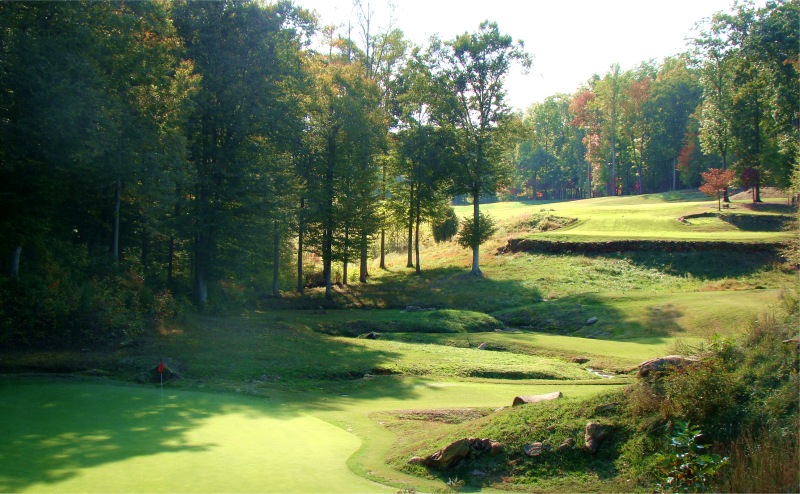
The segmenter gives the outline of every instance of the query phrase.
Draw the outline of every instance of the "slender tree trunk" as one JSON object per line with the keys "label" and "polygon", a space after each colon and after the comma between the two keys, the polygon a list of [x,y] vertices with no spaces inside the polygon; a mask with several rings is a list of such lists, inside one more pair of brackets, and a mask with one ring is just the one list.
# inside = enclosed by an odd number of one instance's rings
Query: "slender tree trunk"
{"label": "slender tree trunk", "polygon": [[168,286],[171,290],[173,286],[174,255],[175,247],[175,240],[174,236],[170,236],[169,240],[168,251],[167,281],[167,288]]}
{"label": "slender tree trunk", "polygon": [[344,241],[344,248],[343,271],[343,284],[346,285],[348,284],[348,275],[349,253],[349,225],[345,226]]}
{"label": "slender tree trunk", "polygon": [[364,230],[361,235],[360,254],[359,279],[359,283],[366,283],[369,275],[368,272],[368,236],[366,230]]}
{"label": "slender tree trunk", "polygon": [[305,226],[304,219],[304,198],[301,198],[300,203],[300,207],[298,229],[298,243],[297,266],[297,292],[302,294],[304,291],[305,280],[304,279],[304,272],[303,259]]}
{"label": "slender tree trunk", "polygon": [[415,222],[415,240],[414,242],[415,246],[416,268],[416,273],[417,275],[421,274],[420,253],[420,215],[421,217],[420,208],[420,204],[418,199],[417,201],[416,207]]}
{"label": "slender tree trunk", "polygon": [[278,297],[280,296],[279,283],[280,249],[280,233],[278,221],[274,219],[273,224],[273,271],[272,292],[273,296]]}
{"label": "slender tree trunk", "polygon": [[[383,226],[381,229],[380,252],[380,268],[384,270],[386,269],[385,260],[385,229]],[[384,223],[385,221],[385,214],[384,216]]]}
{"label": "slender tree trunk", "polygon": [[19,275],[19,268],[22,249],[22,245],[18,245],[14,250],[12,254],[11,263],[10,276],[13,278],[17,278]]}
{"label": "slender tree trunk", "polygon": [[473,252],[472,268],[470,273],[481,278],[482,274],[479,265],[479,258],[480,240],[479,235],[480,229],[479,204],[480,196],[478,191],[473,191],[473,229],[475,237],[473,240],[473,244],[472,248]]}
{"label": "slender tree trunk", "polygon": [[120,218],[121,196],[121,180],[117,178],[116,185],[115,205],[113,235],[112,255],[115,260],[119,260],[119,240]]}
{"label": "slender tree trunk", "polygon": [[414,268],[413,259],[413,236],[414,200],[414,186],[412,182],[410,193],[409,211],[408,226],[408,233],[407,256],[407,268]]}

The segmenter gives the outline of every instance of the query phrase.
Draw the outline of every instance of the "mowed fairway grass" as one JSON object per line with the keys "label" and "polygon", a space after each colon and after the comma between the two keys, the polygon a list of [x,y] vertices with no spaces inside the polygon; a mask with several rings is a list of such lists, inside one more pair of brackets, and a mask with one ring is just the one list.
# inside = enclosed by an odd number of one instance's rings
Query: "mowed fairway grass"
{"label": "mowed fairway grass", "polygon": [[[87,370],[92,379],[27,377],[1,379],[0,492],[392,492],[408,487],[427,492],[446,488],[441,479],[412,477],[386,463],[405,443],[439,436],[439,424],[402,419],[394,411],[481,409],[484,415],[510,405],[515,396],[562,391],[565,400],[578,400],[632,383],[639,362],[671,353],[699,351],[714,335],[735,336],[747,330],[752,321],[781,304],[781,290],[797,284],[797,272],[770,254],[726,252],[673,253],[623,252],[604,255],[520,253],[499,254],[509,238],[529,237],[556,240],[601,241],[630,238],[702,241],[780,242],[792,236],[790,231],[743,229],[715,217],[716,203],[691,192],[554,203],[503,203],[481,206],[498,221],[498,233],[481,248],[482,279],[467,274],[471,253],[450,243],[437,244],[423,237],[420,276],[406,266],[405,253],[389,253],[385,271],[372,264],[368,284],[337,285],[334,303],[325,302],[319,289],[309,289],[303,299],[290,293],[261,307],[217,316],[186,316],[123,348],[96,352],[1,353],[3,369]],[[535,214],[577,219],[565,229],[535,233],[525,225]],[[152,370],[162,357],[182,376],[159,388]],[[752,210],[742,201],[730,206],[737,215],[781,215],[779,207]],[[700,215],[696,221],[678,222],[687,215]],[[597,370],[616,375],[610,379],[598,376]],[[459,215],[468,215],[472,208],[458,207]],[[377,340],[362,337],[368,332],[379,333]]]}

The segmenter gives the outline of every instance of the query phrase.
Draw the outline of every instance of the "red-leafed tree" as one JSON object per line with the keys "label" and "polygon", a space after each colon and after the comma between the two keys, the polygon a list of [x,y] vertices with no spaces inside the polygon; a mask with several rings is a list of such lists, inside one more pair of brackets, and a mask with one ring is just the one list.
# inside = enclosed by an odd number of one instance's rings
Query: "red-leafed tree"
{"label": "red-leafed tree", "polygon": [[709,171],[701,173],[704,183],[700,186],[700,190],[709,196],[714,197],[718,200],[718,210],[721,210],[721,199],[728,187],[735,177],[735,173],[731,170],[727,170],[712,168]]}

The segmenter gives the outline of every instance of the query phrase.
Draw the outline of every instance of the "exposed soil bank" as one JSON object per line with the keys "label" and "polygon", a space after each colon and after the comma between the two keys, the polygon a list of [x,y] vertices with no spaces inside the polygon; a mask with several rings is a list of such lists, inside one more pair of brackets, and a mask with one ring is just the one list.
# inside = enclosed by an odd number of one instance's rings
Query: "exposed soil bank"
{"label": "exposed soil bank", "polygon": [[722,241],[712,242],[661,240],[617,240],[594,242],[560,241],[512,238],[508,240],[507,244],[498,250],[498,254],[503,254],[523,252],[560,253],[610,253],[634,251],[689,252],[712,251],[726,252],[724,251],[771,254],[777,257],[783,245],[779,243],[733,242]]}

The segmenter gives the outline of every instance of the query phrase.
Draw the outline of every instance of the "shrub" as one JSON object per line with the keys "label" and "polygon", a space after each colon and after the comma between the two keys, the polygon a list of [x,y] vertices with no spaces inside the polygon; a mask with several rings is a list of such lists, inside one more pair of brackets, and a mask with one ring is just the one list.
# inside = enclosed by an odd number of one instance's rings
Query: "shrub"
{"label": "shrub", "polygon": [[727,463],[728,459],[706,451],[706,447],[698,442],[702,436],[699,428],[687,422],[677,422],[670,444],[670,452],[659,456],[666,479],[664,486],[670,491],[681,492],[706,492],[711,490],[712,483],[721,468]]}
{"label": "shrub", "polygon": [[474,222],[471,220],[465,221],[459,234],[457,241],[460,246],[464,248],[468,248],[480,245],[491,237],[497,229],[494,220],[489,216],[481,212],[479,215],[479,221],[478,230],[476,233]]}
{"label": "shrub", "polygon": [[435,242],[438,243],[449,241],[458,233],[459,219],[451,205],[445,211],[442,216],[433,222],[432,227],[432,231]]}

